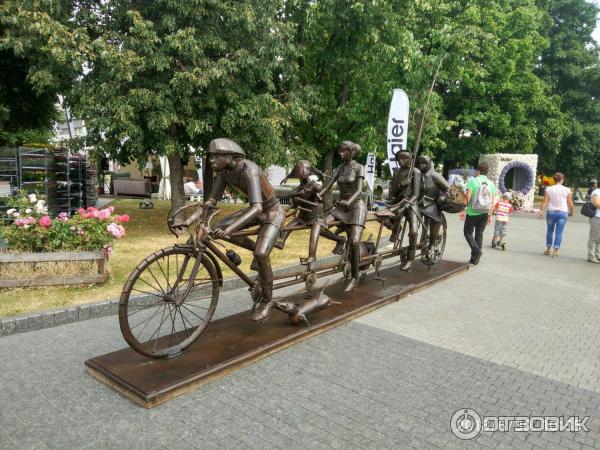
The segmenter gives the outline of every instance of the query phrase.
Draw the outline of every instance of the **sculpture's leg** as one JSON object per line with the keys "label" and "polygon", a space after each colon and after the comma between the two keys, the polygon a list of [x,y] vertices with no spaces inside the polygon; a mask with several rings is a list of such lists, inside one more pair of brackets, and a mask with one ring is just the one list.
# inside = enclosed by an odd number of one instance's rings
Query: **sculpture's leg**
{"label": "sculpture's leg", "polygon": [[351,278],[345,289],[345,292],[348,292],[354,289],[358,284],[360,260],[360,240],[364,227],[357,225],[352,225],[349,232],[350,246],[350,254],[351,274]]}
{"label": "sculpture's leg", "polygon": [[400,268],[403,272],[404,271],[408,272],[412,270],[412,265],[415,258],[416,250],[418,239],[418,219],[415,212],[411,209],[405,214],[408,214],[409,230],[409,249],[407,253],[407,258]]}
{"label": "sculpture's leg", "polygon": [[308,270],[312,270],[312,263],[314,263],[316,259],[316,256],[318,241],[321,229],[321,225],[317,223],[312,225],[311,230],[309,244],[309,250],[308,257],[306,260],[307,264],[309,265]]}
{"label": "sculpture's leg", "polygon": [[272,248],[279,234],[279,227],[272,224],[265,224],[261,227],[254,252],[254,258],[258,267],[258,274],[262,292],[263,302],[257,305],[252,314],[251,318],[255,321],[263,321],[268,318],[275,303],[272,298],[273,286],[273,274],[269,256]]}
{"label": "sculpture's leg", "polygon": [[[283,249],[285,245],[285,243],[291,232],[286,230],[282,231],[281,231],[280,235],[274,246],[279,249]],[[287,228],[288,227],[293,227],[297,226],[301,224],[296,217],[291,222],[284,226]]]}

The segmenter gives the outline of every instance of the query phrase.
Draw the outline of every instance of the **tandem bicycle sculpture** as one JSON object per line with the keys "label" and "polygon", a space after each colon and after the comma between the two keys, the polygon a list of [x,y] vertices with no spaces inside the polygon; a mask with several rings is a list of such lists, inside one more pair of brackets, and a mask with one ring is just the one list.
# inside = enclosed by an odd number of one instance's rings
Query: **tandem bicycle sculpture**
{"label": "tandem bicycle sculpture", "polygon": [[[446,219],[440,210],[436,222],[426,215],[419,222],[420,239],[403,246],[411,215],[404,213],[419,206],[407,198],[400,201],[365,221],[378,221],[380,225],[376,240],[359,241],[359,258],[351,256],[355,249],[352,239],[339,239],[340,233],[352,229],[343,221],[329,216],[325,222],[321,216],[313,220],[292,220],[288,226],[282,226],[286,216],[279,217],[283,209],[269,196],[273,189],[236,144],[226,139],[217,139],[208,147],[211,163],[218,174],[213,191],[206,203],[188,205],[171,211],[167,222],[170,230],[177,236],[190,232],[187,242],[162,249],[147,256],[135,268],[124,285],[119,304],[119,322],[124,339],[137,352],[153,359],[178,356],[204,332],[214,315],[223,281],[222,265],[226,266],[248,286],[253,305],[252,319],[262,321],[269,317],[269,304],[286,314],[293,325],[309,325],[308,316],[332,305],[333,301],[321,291],[313,297],[312,291],[317,279],[341,272],[349,286],[356,274],[352,267],[353,257],[358,264],[359,279],[363,279],[370,268],[374,269],[376,279],[382,280],[379,270],[385,259],[397,257],[401,266],[414,257],[414,251],[419,250],[421,262],[430,266],[441,261],[446,241]],[[282,247],[289,232],[312,229],[309,258],[301,258],[303,269],[285,271],[274,276],[270,270],[269,253],[273,247]],[[247,191],[252,206],[213,224],[220,210],[214,205],[225,186],[221,183],[230,184]],[[287,216],[296,215],[316,210],[322,215],[320,196],[314,194],[321,188],[311,184],[311,189],[298,189]],[[314,262],[316,239],[314,235],[336,240],[339,260],[317,267]],[[274,300],[271,292],[302,283],[306,292],[304,304],[297,305],[284,299]],[[258,276],[254,280],[240,269],[241,257],[230,247],[231,243],[254,251],[253,268],[258,269]],[[392,245],[383,250],[379,248],[383,228],[391,223],[397,236]],[[262,245],[269,269],[264,271],[265,261],[256,261]],[[349,202],[338,201],[337,208],[346,207]],[[353,164],[352,174],[360,174]],[[336,233],[328,230],[338,226]],[[313,227],[318,222],[322,227]]]}

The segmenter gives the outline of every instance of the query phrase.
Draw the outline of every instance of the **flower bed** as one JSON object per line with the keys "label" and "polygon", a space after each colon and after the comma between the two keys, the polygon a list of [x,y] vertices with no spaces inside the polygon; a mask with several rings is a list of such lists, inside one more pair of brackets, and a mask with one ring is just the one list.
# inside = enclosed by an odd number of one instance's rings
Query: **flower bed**
{"label": "flower bed", "polygon": [[[125,230],[122,224],[129,221],[128,215],[115,215],[113,207],[99,209],[92,207],[81,209],[72,217],[62,211],[55,219],[48,215],[44,200],[33,194],[16,199],[7,212],[10,223],[0,229],[0,234],[6,242],[9,252],[0,253],[0,263],[3,273],[1,287],[32,286],[102,282],[106,280],[105,261],[112,252],[112,241],[125,235]],[[90,275],[82,275],[74,273],[65,275],[65,267],[61,268],[59,263],[64,262],[63,267],[70,264],[71,270],[78,265],[72,265],[73,261],[91,261],[97,261],[98,273]],[[26,277],[15,278],[10,276],[11,270],[6,267],[7,263],[13,265],[12,273],[22,272]],[[48,269],[53,267],[59,272],[55,275],[48,273]],[[28,270],[23,266],[28,264],[33,266]]]}

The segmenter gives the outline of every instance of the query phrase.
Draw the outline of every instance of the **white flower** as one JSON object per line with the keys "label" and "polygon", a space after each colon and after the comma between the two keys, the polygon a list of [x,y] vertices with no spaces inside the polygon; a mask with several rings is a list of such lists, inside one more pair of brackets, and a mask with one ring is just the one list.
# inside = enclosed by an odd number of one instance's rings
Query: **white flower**
{"label": "white flower", "polygon": [[13,215],[16,219],[18,217],[20,216],[19,212],[14,212]]}
{"label": "white flower", "polygon": [[37,199],[36,194],[29,194],[28,197],[31,203],[36,203],[37,201]]}
{"label": "white flower", "polygon": [[35,210],[37,213],[44,214],[48,211],[47,210],[43,205],[36,204],[35,206]]}
{"label": "white flower", "polygon": [[45,200],[41,199],[39,200],[37,200],[36,206],[40,205],[41,206],[45,205]]}
{"label": "white flower", "polygon": [[32,211],[33,210],[29,208],[28,207],[25,211],[26,214],[30,214]]}
{"label": "white flower", "polygon": [[14,208],[10,208],[12,209],[8,209],[6,213],[10,216],[11,215],[15,212],[16,212],[16,209]]}

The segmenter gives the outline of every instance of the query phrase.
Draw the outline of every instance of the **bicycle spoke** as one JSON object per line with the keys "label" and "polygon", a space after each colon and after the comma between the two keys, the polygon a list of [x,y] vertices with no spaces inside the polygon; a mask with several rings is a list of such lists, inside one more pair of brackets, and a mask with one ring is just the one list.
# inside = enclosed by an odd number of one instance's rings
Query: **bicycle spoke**
{"label": "bicycle spoke", "polygon": [[[150,287],[158,292],[161,291],[162,293],[162,289],[158,289],[154,286],[148,282],[140,276],[138,279],[143,282]],[[163,294],[164,296],[164,291]]]}
{"label": "bicycle spoke", "polygon": [[[157,264],[164,277],[167,284],[167,292],[171,291],[170,290],[169,278],[168,277],[165,273],[163,269],[161,263],[160,265],[160,260],[157,260]],[[167,259],[168,261],[168,258]]]}
{"label": "bicycle spoke", "polygon": [[137,313],[145,310],[152,307],[158,306],[162,304],[165,304],[165,302],[161,302],[149,305],[148,305],[140,309],[133,312],[127,314],[128,316],[129,317]]}
{"label": "bicycle spoke", "polygon": [[186,306],[182,304],[181,307],[185,308],[188,311],[192,314],[194,315],[204,322],[204,318],[201,317],[197,314],[190,310]]}
{"label": "bicycle spoke", "polygon": [[164,294],[162,295],[166,295],[166,292],[160,286],[160,284],[155,276],[152,271],[149,265],[147,269],[150,274],[157,283],[157,286],[158,284],[160,291]]}
{"label": "bicycle spoke", "polygon": [[[192,303],[187,303],[184,305],[190,306],[201,309],[208,311],[208,308],[197,305],[191,304]],[[193,301],[197,301],[201,299],[197,299]],[[207,296],[206,298],[208,298]],[[183,307],[183,304],[182,305]]]}
{"label": "bicycle spoke", "polygon": [[160,331],[162,327],[162,326],[166,319],[165,314],[165,309],[170,305],[165,305],[165,308],[163,308],[163,313],[161,317],[161,321],[158,328],[152,335],[148,340],[148,342],[150,342],[156,333],[157,337],[154,346],[153,350],[155,353],[156,349],[156,346],[160,337]]}
{"label": "bicycle spoke", "polygon": [[[146,322],[146,324],[142,329],[140,333],[139,332],[140,338],[143,334],[143,333],[152,320],[157,314],[159,310],[159,308],[157,308],[156,312],[148,319],[145,321],[137,325],[139,325],[142,323]],[[132,329],[136,327],[131,327],[131,330],[134,330]],[[164,312],[164,308],[163,306],[163,310]]]}
{"label": "bicycle spoke", "polygon": [[172,344],[172,340],[173,336],[175,333],[175,320],[176,316],[170,306],[172,305],[169,305],[169,315],[171,319],[172,325],[171,329],[171,333],[169,335],[169,346],[173,345]]}
{"label": "bicycle spoke", "polygon": [[131,288],[132,291],[134,291],[138,292],[152,296],[158,297],[162,298],[162,297],[159,293],[155,292],[154,293],[145,291],[135,288]]}
{"label": "bicycle spoke", "polygon": [[186,334],[189,338],[189,333],[187,327],[185,323],[185,320],[180,308],[176,308],[176,311],[180,313],[182,323],[184,327],[184,330]]}

